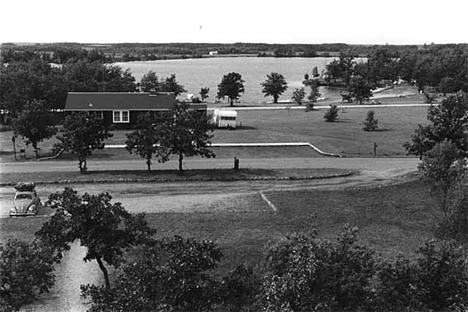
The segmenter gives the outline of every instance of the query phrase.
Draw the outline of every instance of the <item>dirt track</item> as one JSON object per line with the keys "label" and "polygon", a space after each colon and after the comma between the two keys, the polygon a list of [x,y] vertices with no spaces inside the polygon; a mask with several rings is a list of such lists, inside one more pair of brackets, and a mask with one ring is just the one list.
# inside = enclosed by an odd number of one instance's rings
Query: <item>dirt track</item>
{"label": "dirt track", "polygon": [[[174,182],[170,183],[90,184],[83,184],[69,185],[81,193],[88,193],[95,194],[103,192],[109,192],[115,201],[121,202],[126,209],[133,212],[203,212],[217,210],[243,209],[242,203],[246,197],[253,196],[262,192],[291,190],[315,188],[320,189],[334,189],[348,187],[378,186],[384,184],[404,181],[409,173],[415,171],[414,161],[404,162],[397,165],[389,160],[364,159],[370,169],[365,170],[361,168],[360,173],[348,177],[313,180],[242,181],[220,182]],[[7,217],[15,190],[10,187],[1,187],[0,192],[0,217]],[[36,188],[44,201],[49,194],[63,190],[64,185],[40,185]],[[40,210],[40,215],[47,215],[53,212],[46,208]],[[373,162],[374,166],[369,165]]]}

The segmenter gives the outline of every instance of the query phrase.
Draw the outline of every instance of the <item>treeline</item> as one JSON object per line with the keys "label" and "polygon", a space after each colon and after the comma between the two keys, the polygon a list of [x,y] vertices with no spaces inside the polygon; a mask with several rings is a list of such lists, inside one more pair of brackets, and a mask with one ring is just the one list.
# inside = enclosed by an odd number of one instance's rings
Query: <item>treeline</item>
{"label": "treeline", "polygon": [[198,58],[203,57],[214,51],[219,55],[242,55],[247,54],[261,56],[290,57],[302,57],[335,56],[342,52],[349,51],[355,55],[365,57],[374,49],[383,47],[393,53],[399,53],[406,51],[426,50],[432,48],[459,46],[466,49],[466,44],[457,45],[453,44],[436,45],[434,44],[421,46],[413,45],[353,45],[342,43],[318,44],[277,44],[255,43],[234,43],[230,44],[212,43],[127,43],[105,44],[59,43],[50,43],[26,45],[20,45],[12,43],[2,43],[1,63],[7,63],[22,57],[21,55],[38,54],[54,63],[65,63],[71,58],[82,59],[84,51],[105,55],[100,60],[104,58],[106,62],[158,60],[172,58]]}
{"label": "treeline", "polygon": [[355,56],[351,51],[341,52],[338,58],[327,64],[325,77],[319,81],[326,85],[347,87],[351,95],[357,87],[363,89],[358,92],[365,94],[365,98],[369,98],[372,89],[394,83],[399,80],[416,85],[420,91],[424,93],[429,100],[433,99],[430,93],[436,92],[445,94],[460,91],[468,92],[468,45],[433,45],[424,49],[412,50],[408,49],[400,52],[390,50],[385,47],[380,47],[370,51],[365,61],[356,61]]}

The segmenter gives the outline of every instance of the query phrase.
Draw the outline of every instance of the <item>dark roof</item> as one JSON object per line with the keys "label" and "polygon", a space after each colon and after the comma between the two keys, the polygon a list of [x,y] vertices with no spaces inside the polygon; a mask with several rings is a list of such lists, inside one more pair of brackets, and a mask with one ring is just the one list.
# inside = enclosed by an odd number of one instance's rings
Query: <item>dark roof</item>
{"label": "dark roof", "polygon": [[155,94],[145,93],[134,93],[112,92],[69,92],[67,98],[64,110],[67,111],[93,111],[116,110],[166,110],[172,107],[175,102],[175,96],[171,93],[159,93]]}

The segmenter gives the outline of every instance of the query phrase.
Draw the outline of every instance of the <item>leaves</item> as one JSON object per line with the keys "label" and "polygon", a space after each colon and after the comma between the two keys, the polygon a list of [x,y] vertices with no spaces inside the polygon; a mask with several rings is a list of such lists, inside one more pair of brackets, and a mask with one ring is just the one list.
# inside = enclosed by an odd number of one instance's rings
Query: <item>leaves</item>
{"label": "leaves", "polygon": [[90,114],[85,114],[75,113],[66,117],[63,126],[63,132],[56,138],[61,142],[53,147],[55,150],[59,150],[63,148],[66,151],[77,154],[79,161],[79,167],[82,174],[86,171],[86,158],[91,155],[93,150],[104,148],[104,140],[113,136],[113,134],[109,132],[109,129],[102,119]]}
{"label": "leaves", "polygon": [[37,299],[40,294],[47,293],[53,285],[54,281],[54,277],[53,273],[54,269],[54,260],[50,249],[36,240],[30,243],[14,239],[8,239],[5,244],[0,244],[0,310],[3,311],[18,311],[20,307]]}
{"label": "leaves", "polygon": [[239,73],[231,72],[230,74],[224,75],[221,82],[218,86],[217,99],[223,99],[227,96],[230,102],[232,107],[235,99],[236,101],[240,96],[240,94],[246,92],[243,83],[245,82],[242,77]]}
{"label": "leaves", "polygon": [[[51,194],[47,203],[52,208],[58,211],[47,221],[35,235],[57,252],[57,260],[61,257],[62,252],[69,249],[69,245],[75,241],[79,240],[82,246],[87,247],[87,252],[83,260],[86,261],[103,259],[110,265],[117,267],[124,262],[124,252],[127,248],[152,241],[151,236],[156,232],[147,223],[142,214],[132,215],[119,203],[111,203],[112,196],[107,193],[101,193],[97,195],[91,195],[86,193],[80,197],[72,188],[65,188],[63,192]],[[106,279],[108,285],[107,271],[101,267]]]}
{"label": "leaves", "polygon": [[263,87],[262,92],[265,93],[265,96],[273,96],[274,100],[273,103],[277,103],[279,96],[288,89],[287,83],[283,75],[280,74],[275,72],[271,72],[273,73],[268,74],[266,80],[260,85]]}

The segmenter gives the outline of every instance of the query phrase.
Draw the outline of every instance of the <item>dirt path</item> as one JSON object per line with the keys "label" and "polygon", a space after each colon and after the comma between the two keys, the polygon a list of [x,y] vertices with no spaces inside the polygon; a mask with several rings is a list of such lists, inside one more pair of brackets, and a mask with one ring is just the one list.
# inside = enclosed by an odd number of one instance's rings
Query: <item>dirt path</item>
{"label": "dirt path", "polygon": [[[387,164],[386,168],[379,166],[370,170],[362,170],[357,174],[347,177],[313,180],[234,181],[224,182],[217,181],[209,182],[137,183],[121,184],[117,183],[109,184],[79,184],[69,185],[81,193],[97,194],[103,192],[109,192],[113,197],[114,201],[121,202],[126,209],[132,212],[185,212],[189,213],[238,209],[244,209],[243,201],[248,197],[258,195],[262,192],[308,189],[336,189],[340,188],[374,186],[404,181],[409,173],[414,171],[413,166],[400,167]],[[11,187],[1,187],[0,192],[0,217],[7,217],[15,190]],[[38,185],[37,190],[44,201],[48,195],[55,192],[62,191],[65,186],[61,185],[51,184],[47,185]],[[53,212],[49,209],[40,209],[40,215],[47,215]]]}

